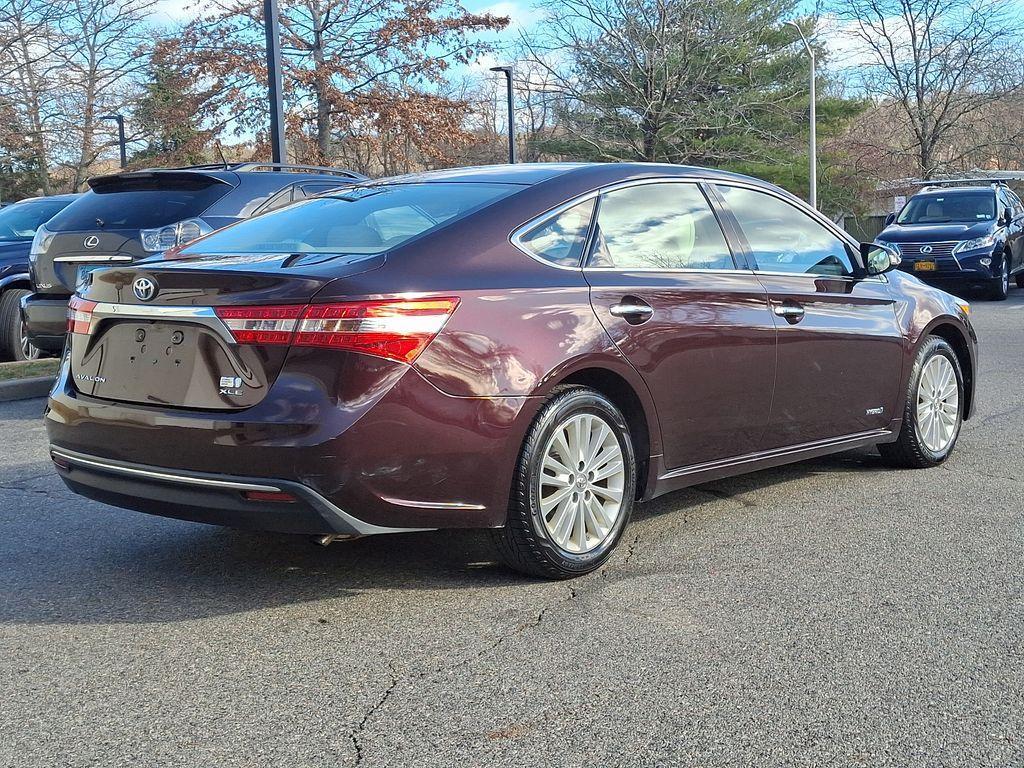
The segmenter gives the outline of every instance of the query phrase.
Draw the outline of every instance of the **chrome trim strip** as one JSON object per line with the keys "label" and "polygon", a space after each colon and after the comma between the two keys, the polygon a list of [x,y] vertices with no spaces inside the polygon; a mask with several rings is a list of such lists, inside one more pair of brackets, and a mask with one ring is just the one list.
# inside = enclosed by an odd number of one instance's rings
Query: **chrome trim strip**
{"label": "chrome trim strip", "polygon": [[92,310],[92,320],[90,325],[89,334],[93,334],[99,322],[112,319],[135,319],[155,321],[161,320],[170,321],[178,320],[203,325],[214,331],[228,344],[236,344],[228,326],[217,316],[213,307],[205,306],[175,306],[140,304],[136,305],[98,302]]}
{"label": "chrome trim strip", "polygon": [[134,262],[134,258],[130,256],[125,256],[109,255],[105,256],[97,255],[83,255],[81,256],[65,256],[55,257],[53,261],[56,263],[124,263]]}
{"label": "chrome trim strip", "polygon": [[837,438],[833,438],[774,449],[767,451],[747,454],[737,457],[712,461],[671,470],[660,476],[659,480],[671,479],[718,469],[729,468],[768,459],[796,455],[808,451],[857,443],[872,439],[890,436],[892,432],[888,429],[876,429]]}
{"label": "chrome trim strip", "polygon": [[189,476],[166,471],[158,471],[125,466],[91,458],[86,458],[51,447],[51,454],[73,465],[77,464],[99,469],[109,473],[203,487],[209,487],[227,490],[282,492],[281,488],[274,485],[250,483]]}
{"label": "chrome trim strip", "polygon": [[469,510],[481,511],[486,509],[485,505],[467,503],[465,502],[430,502],[402,499],[391,497],[380,497],[381,500],[395,505],[413,508],[424,509]]}

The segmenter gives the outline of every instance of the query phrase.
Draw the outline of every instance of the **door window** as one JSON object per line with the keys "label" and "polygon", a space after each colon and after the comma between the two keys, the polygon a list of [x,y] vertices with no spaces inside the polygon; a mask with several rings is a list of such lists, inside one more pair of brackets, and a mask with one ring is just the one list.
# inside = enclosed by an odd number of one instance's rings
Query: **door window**
{"label": "door window", "polygon": [[794,206],[774,196],[741,187],[721,185],[717,188],[734,215],[749,245],[759,270],[763,271],[823,275],[850,276],[854,274],[853,262],[846,243],[821,224]]}
{"label": "door window", "polygon": [[707,200],[697,185],[689,183],[658,183],[641,185],[610,191],[601,196],[594,242],[588,266],[601,268],[670,270],[689,269],[736,269],[728,244]]}
{"label": "door window", "polygon": [[536,255],[550,262],[563,266],[578,267],[583,255],[595,202],[593,198],[559,213],[531,230],[519,238],[520,244]]}

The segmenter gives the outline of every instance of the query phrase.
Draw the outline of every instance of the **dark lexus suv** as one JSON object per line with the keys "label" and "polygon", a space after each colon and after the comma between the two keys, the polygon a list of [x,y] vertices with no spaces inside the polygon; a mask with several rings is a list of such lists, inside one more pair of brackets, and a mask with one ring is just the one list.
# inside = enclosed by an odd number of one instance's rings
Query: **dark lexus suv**
{"label": "dark lexus suv", "polygon": [[1018,286],[1024,286],[1024,208],[1018,196],[1003,184],[985,181],[983,186],[962,181],[926,187],[909,199],[898,215],[891,214],[876,241],[898,250],[902,259],[901,268],[928,282],[955,292],[967,289],[983,289],[991,299],[1004,300],[1008,294],[1011,278],[1015,277]]}
{"label": "dark lexus suv", "polygon": [[96,269],[118,264],[125,265],[186,243],[223,226],[275,209],[363,177],[355,172],[335,169],[256,163],[126,172],[89,179],[89,190],[36,232],[30,252],[32,295],[22,299],[22,311],[30,342],[51,354],[60,352],[64,347],[67,302],[84,276]]}
{"label": "dark lexus suv", "polygon": [[40,351],[29,342],[19,311],[20,300],[30,294],[29,257],[30,245],[38,228],[79,196],[70,194],[27,199],[5,206],[0,211],[0,361],[18,361],[37,358]]}
{"label": "dark lexus suv", "polygon": [[45,412],[53,462],[71,490],[106,503],[184,519],[332,537],[454,527],[491,528],[500,555],[519,570],[557,579],[599,568],[620,539],[635,501],[721,477],[858,447],[877,445],[888,462],[905,467],[932,467],[948,457],[975,398],[976,340],[966,303],[897,270],[892,250],[858,242],[796,197],[757,179],[702,168],[627,163],[582,165],[530,164],[439,171],[348,186],[213,233],[165,258],[92,272],[70,305],[68,350]]}

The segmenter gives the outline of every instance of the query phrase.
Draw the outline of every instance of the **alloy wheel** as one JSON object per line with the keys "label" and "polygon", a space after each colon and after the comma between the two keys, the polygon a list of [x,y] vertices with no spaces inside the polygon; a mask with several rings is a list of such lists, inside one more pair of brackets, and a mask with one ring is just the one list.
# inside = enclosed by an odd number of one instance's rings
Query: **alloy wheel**
{"label": "alloy wheel", "polygon": [[23,321],[19,321],[19,343],[22,356],[26,360],[38,360],[41,356],[41,350],[33,345],[29,340],[26,325]]}
{"label": "alloy wheel", "polygon": [[545,447],[538,484],[540,508],[546,531],[552,542],[563,551],[574,554],[583,554],[594,550],[606,540],[613,530],[621,512],[626,472],[622,450],[613,428],[599,416],[591,413],[576,413],[557,427]]}
{"label": "alloy wheel", "polygon": [[934,453],[942,453],[950,446],[956,435],[958,424],[960,404],[959,386],[954,368],[948,358],[941,354],[936,354],[927,361],[922,371],[918,387],[916,417],[919,436],[926,447]]}

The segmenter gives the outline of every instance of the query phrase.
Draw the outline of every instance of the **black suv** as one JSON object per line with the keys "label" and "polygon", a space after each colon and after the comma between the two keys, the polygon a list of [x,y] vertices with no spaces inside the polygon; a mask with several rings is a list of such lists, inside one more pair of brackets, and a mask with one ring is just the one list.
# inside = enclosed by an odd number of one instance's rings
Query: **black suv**
{"label": "black suv", "polygon": [[1011,277],[1016,276],[1017,286],[1024,286],[1024,205],[1016,194],[1002,183],[985,180],[978,183],[961,180],[956,182],[926,187],[909,199],[898,215],[891,214],[886,220],[886,227],[876,238],[877,242],[894,248],[900,252],[903,262],[900,268],[928,282],[954,292],[964,289],[981,288],[993,299],[1000,300],[1007,298]]}
{"label": "black suv", "polygon": [[68,300],[89,272],[113,265],[132,263],[186,243],[219,228],[365,177],[347,170],[262,163],[249,163],[126,172],[89,179],[89,190],[36,231],[29,256],[33,294],[22,298],[21,307],[29,341],[43,351],[59,353],[64,347]]}

